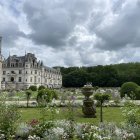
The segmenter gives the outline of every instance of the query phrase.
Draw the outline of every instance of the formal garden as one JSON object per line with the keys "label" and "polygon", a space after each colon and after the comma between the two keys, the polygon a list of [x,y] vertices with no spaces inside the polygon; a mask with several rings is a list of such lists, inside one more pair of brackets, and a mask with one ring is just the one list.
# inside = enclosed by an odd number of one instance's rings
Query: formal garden
{"label": "formal garden", "polygon": [[127,82],[122,85],[121,88],[104,88],[94,87],[89,83],[82,88],[73,88],[51,89],[45,88],[43,85],[38,88],[36,86],[32,86],[28,89],[24,91],[2,91],[0,95],[0,140],[140,140],[140,101],[139,103],[140,96],[140,89],[138,85],[132,82]]}

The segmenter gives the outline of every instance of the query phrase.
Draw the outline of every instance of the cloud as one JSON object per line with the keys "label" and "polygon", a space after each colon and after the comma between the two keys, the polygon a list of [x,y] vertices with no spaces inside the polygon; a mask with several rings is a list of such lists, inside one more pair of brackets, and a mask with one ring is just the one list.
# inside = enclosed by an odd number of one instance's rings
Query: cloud
{"label": "cloud", "polygon": [[[140,28],[139,30],[140,24],[140,14],[139,16],[140,10],[139,0],[134,0],[133,2],[130,0],[126,0],[128,1],[124,1],[120,4],[119,2],[119,7],[117,11],[113,8],[116,7],[115,9],[117,9],[118,8],[114,5],[117,3],[112,3],[112,5],[110,4],[109,8],[104,10],[99,10],[99,12],[97,12],[93,18],[94,19],[91,18],[89,25],[90,25],[89,28],[90,31],[95,33],[100,39],[99,42],[97,40],[96,46],[99,48],[106,50],[115,50],[123,48],[131,45],[133,48],[133,46],[138,47],[140,46],[140,42],[138,38],[140,37]],[[97,17],[97,22],[95,25],[91,22],[95,20],[96,20]],[[98,17],[99,15],[99,19]]]}
{"label": "cloud", "polygon": [[2,0],[1,0],[0,5],[0,13],[3,13],[1,14],[0,15],[0,36],[4,37],[3,38],[3,42],[6,47],[13,47],[13,46],[15,42],[20,36],[25,37],[25,36],[24,32],[20,31],[16,18],[16,17],[13,16],[12,10],[17,10],[15,9],[17,8],[13,9],[11,6],[11,4],[6,1]]}
{"label": "cloud", "polygon": [[69,2],[65,0],[50,0],[52,1],[46,0],[39,1],[29,0],[31,1],[26,1],[24,5],[24,12],[26,13],[29,24],[32,30],[32,33],[30,34],[30,38],[38,44],[42,44],[50,46],[55,48],[59,47],[66,46],[67,42],[67,39],[72,32],[73,32],[74,28],[77,24],[81,24],[86,21],[90,12],[92,1],[93,0],[81,0],[75,1],[77,0],[72,0]]}
{"label": "cloud", "polygon": [[70,1],[64,0],[40,0],[42,1],[34,0],[0,0],[0,12],[2,13],[0,16],[0,33],[3,37],[3,54],[7,57],[10,49],[11,54],[24,55],[25,51],[35,53],[37,57],[41,60],[43,60],[45,65],[52,66],[82,66],[101,65],[116,63],[129,62],[133,62],[140,61],[140,57],[138,53],[140,50],[140,4],[140,0],[71,0]]}

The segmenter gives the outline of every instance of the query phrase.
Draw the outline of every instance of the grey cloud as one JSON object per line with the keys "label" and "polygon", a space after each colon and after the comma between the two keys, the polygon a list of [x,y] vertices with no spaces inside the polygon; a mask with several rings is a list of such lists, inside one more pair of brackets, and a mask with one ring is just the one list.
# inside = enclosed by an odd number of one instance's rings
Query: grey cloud
{"label": "grey cloud", "polygon": [[25,34],[19,29],[17,21],[16,22],[15,17],[11,17],[13,16],[13,12],[10,6],[8,5],[12,5],[6,1],[2,0],[0,4],[0,14],[1,12],[0,17],[0,36],[4,37],[3,38],[3,45],[6,47],[14,47],[15,43],[19,37],[25,37]]}
{"label": "grey cloud", "polygon": [[39,1],[29,0],[31,1],[26,1],[24,5],[24,12],[26,13],[29,24],[32,29],[32,33],[30,34],[30,38],[34,40],[37,44],[43,44],[48,45],[55,48],[66,45],[67,44],[67,40],[69,36],[72,32],[74,28],[76,25],[86,21],[87,18],[91,8],[92,8],[92,0],[73,0],[69,1],[63,0],[54,0],[48,1],[50,0],[44,1],[46,0]]}
{"label": "grey cloud", "polygon": [[[125,7],[121,10],[119,12],[116,18],[114,14],[114,18],[112,23],[107,22],[109,23],[105,25],[103,25],[104,20],[108,20],[105,16],[102,16],[102,20],[99,24],[99,25],[95,27],[90,24],[90,30],[91,30],[96,33],[96,34],[100,39],[100,41],[96,43],[96,46],[102,49],[113,50],[120,49],[124,47],[126,47],[130,45],[133,47],[134,46],[140,46],[140,42],[139,42],[138,38],[140,38],[140,29],[139,31],[140,25],[140,4],[139,6],[136,0],[132,1],[134,2],[128,0],[126,3]],[[108,17],[107,14],[106,16]]]}
{"label": "grey cloud", "polygon": [[10,45],[14,45],[14,41],[16,41],[17,40],[19,36],[25,37],[24,33],[20,31],[19,30],[16,24],[12,23],[13,22],[9,22],[7,23],[3,25],[2,26],[0,22],[0,28],[1,26],[0,31],[1,35],[3,38],[3,44],[4,42],[6,46],[12,47],[14,47]]}
{"label": "grey cloud", "polygon": [[[24,51],[31,52],[35,53],[37,57],[41,60],[43,60],[45,65],[52,66],[81,66],[102,65],[114,63],[129,62],[140,61],[140,57],[138,52],[140,51],[140,9],[140,1],[136,0],[77,0],[40,0],[42,1],[34,0],[25,0],[24,4],[19,6],[14,7],[16,3],[12,5],[12,12],[8,7],[1,9],[3,14],[0,15],[0,34],[2,34],[4,39],[3,42],[6,47],[3,51],[6,55],[10,48],[12,54],[19,52],[19,55],[24,55]],[[3,0],[4,2],[12,4],[12,0],[7,1]],[[25,36],[23,32],[27,33],[27,37]],[[26,16],[24,21],[23,18],[24,16]],[[16,14],[18,10],[19,14]],[[23,6],[23,9],[20,8]]]}

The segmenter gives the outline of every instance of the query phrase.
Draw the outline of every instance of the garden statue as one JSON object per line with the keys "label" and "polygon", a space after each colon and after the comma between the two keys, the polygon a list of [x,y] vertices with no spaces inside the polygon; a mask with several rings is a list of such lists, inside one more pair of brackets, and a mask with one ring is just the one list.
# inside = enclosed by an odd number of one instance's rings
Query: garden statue
{"label": "garden statue", "polygon": [[85,97],[83,101],[83,103],[82,110],[85,116],[85,117],[94,118],[96,117],[95,112],[96,114],[96,110],[95,107],[94,102],[90,97],[93,93],[93,89],[92,84],[89,83],[85,85],[84,86],[82,89],[82,93]]}

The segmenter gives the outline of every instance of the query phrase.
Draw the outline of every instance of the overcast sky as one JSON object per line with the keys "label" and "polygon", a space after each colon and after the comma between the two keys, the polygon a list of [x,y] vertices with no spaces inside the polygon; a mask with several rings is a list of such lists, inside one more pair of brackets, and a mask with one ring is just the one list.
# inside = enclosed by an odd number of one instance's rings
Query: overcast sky
{"label": "overcast sky", "polygon": [[41,60],[43,60],[45,65],[50,66],[86,66],[103,65],[116,63],[133,62],[139,62],[140,60],[140,0],[0,0],[0,34],[3,38],[2,47],[2,52],[4,57],[6,57],[10,54],[24,55],[26,50],[26,52],[35,53],[37,57]]}

